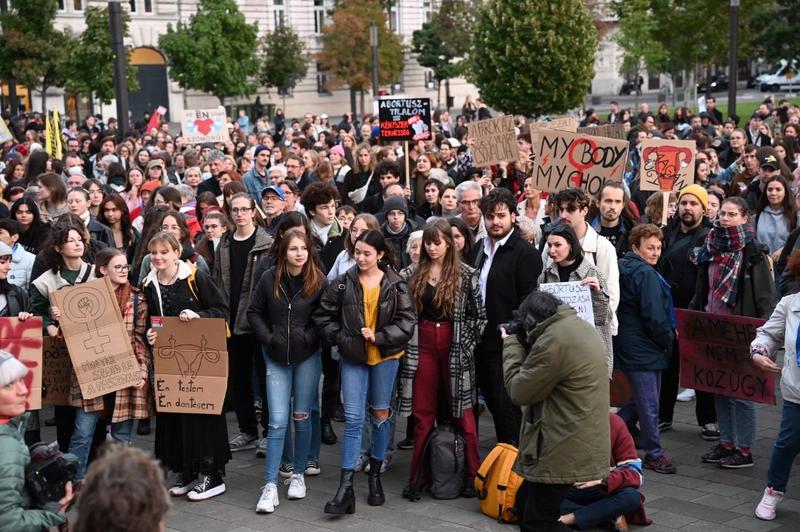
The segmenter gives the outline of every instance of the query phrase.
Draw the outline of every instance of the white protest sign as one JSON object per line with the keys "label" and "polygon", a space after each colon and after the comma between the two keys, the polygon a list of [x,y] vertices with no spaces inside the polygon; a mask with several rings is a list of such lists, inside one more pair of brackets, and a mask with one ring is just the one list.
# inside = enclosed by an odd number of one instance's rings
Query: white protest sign
{"label": "white protest sign", "polygon": [[595,325],[591,293],[591,289],[589,285],[582,285],[580,281],[572,282],[544,283],[539,286],[539,290],[554,295],[564,303],[571,306],[577,313],[579,317],[583,319],[593,326]]}

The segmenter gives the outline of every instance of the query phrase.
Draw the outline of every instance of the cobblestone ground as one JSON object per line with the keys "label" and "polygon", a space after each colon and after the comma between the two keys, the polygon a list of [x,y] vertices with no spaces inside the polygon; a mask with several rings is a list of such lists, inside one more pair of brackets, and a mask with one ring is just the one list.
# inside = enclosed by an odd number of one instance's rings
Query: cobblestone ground
{"label": "cobblestone ground", "polygon": [[[366,505],[366,476],[359,472],[356,479],[357,506],[355,515],[336,518],[323,514],[324,504],[334,493],[338,484],[341,443],[332,446],[323,446],[321,456],[322,475],[306,478],[307,498],[299,501],[286,500],[286,486],[279,486],[281,504],[273,515],[257,515],[254,510],[263,482],[263,459],[256,459],[254,450],[235,453],[227,469],[227,493],[208,501],[194,504],[183,498],[173,499],[173,508],[167,523],[167,531],[206,532],[245,532],[267,530],[312,532],[334,530],[389,532],[398,531],[442,531],[455,530],[508,531],[517,530],[516,526],[499,524],[480,513],[476,499],[440,501],[427,496],[414,504],[401,497],[409,465],[410,451],[396,451],[391,468],[382,478],[388,501],[381,508]],[[754,449],[755,467],[731,471],[701,463],[699,457],[710,446],[700,438],[694,420],[694,402],[677,404],[674,429],[662,435],[665,450],[678,467],[677,475],[659,475],[648,471],[643,489],[647,499],[646,509],[654,524],[641,530],[656,532],[677,530],[696,531],[800,531],[800,464],[796,463],[787,496],[779,508],[778,518],[771,522],[760,521],[752,515],[763,489],[771,448],[780,420],[778,407],[759,406],[757,440]],[[481,455],[485,456],[494,444],[491,420],[487,413],[480,419]],[[153,434],[146,437],[135,437],[135,444],[146,449],[153,449]],[[231,412],[228,416],[230,434],[236,434],[235,416]],[[55,429],[46,429],[44,436],[51,441],[55,439]],[[397,440],[402,439],[406,421],[400,421]],[[343,424],[334,422],[334,428],[341,440]]]}

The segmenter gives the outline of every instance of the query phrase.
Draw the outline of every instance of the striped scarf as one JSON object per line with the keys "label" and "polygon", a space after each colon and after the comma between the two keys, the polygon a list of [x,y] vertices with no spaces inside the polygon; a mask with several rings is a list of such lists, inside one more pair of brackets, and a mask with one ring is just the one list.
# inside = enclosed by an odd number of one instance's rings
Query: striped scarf
{"label": "striped scarf", "polygon": [[719,267],[709,285],[712,294],[731,308],[735,307],[737,294],[737,283],[742,266],[743,258],[743,249],[749,243],[754,241],[755,231],[752,225],[748,223],[730,227],[722,227],[717,221],[707,236],[704,245],[696,250],[691,257],[692,262],[697,265],[712,261],[718,263]]}

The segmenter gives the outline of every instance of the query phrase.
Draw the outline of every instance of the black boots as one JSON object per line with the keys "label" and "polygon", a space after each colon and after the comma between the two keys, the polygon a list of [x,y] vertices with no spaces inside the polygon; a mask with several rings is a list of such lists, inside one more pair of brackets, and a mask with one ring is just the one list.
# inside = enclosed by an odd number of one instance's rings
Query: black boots
{"label": "black boots", "polygon": [[321,443],[328,445],[334,445],[337,441],[337,436],[332,427],[330,420],[321,420]]}
{"label": "black boots", "polygon": [[383,460],[370,458],[370,470],[368,474],[368,485],[369,489],[368,504],[372,506],[379,506],[384,504],[385,498],[380,479]]}
{"label": "black boots", "polygon": [[[341,472],[340,484],[336,493],[333,499],[325,504],[324,513],[329,514],[342,515],[346,513],[352,515],[355,511],[355,497],[353,487],[353,482],[354,470],[350,469],[342,469]],[[372,484],[370,484],[370,498],[372,495]],[[380,465],[378,465],[378,471],[380,471]]]}

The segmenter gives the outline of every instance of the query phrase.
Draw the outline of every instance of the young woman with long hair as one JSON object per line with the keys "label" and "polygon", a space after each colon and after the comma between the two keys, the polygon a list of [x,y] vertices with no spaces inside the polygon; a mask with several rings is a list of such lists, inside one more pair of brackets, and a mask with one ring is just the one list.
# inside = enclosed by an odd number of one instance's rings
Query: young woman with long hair
{"label": "young woman with long hair", "polygon": [[39,189],[37,196],[37,203],[42,221],[48,223],[68,211],[67,202],[67,191],[66,186],[61,176],[54,173],[46,173],[38,177]]}
{"label": "young woman with long hair", "polygon": [[[152,218],[153,224],[150,228],[150,233],[162,231],[168,232],[181,243],[182,248],[180,259],[196,266],[198,270],[210,275],[210,269],[204,258],[196,252],[191,241],[189,230],[183,216],[175,210],[158,205],[156,215]],[[146,254],[141,260],[141,268],[137,278],[140,286],[150,271],[151,267],[150,258],[151,254]],[[149,242],[148,234],[143,235],[142,242]],[[141,257],[144,250],[139,253]]]}
{"label": "young woman with long hair", "polygon": [[354,245],[360,235],[368,230],[380,231],[380,224],[376,217],[368,213],[363,213],[357,215],[350,224],[349,237],[345,239],[344,246],[345,249],[340,252],[327,275],[328,280],[332,282],[338,277],[346,272],[356,264],[354,255],[355,251]]}
{"label": "young woman with long hair", "polygon": [[96,218],[99,214],[104,194],[104,188],[102,183],[96,179],[87,179],[82,186],[82,188],[86,189],[89,194],[89,213]]}
{"label": "young woman with long hair", "polygon": [[393,415],[390,407],[399,361],[403,355],[414,328],[414,314],[406,283],[391,267],[391,250],[380,231],[369,230],[361,234],[355,244],[356,265],[341,276],[326,289],[314,318],[323,337],[330,343],[338,347],[341,358],[341,386],[345,415],[344,443],[342,452],[340,484],[334,497],[325,505],[325,513],[336,514],[355,513],[355,496],[353,488],[354,469],[360,452],[363,422],[368,404],[373,426],[370,456],[369,491],[368,504],[383,505],[385,498],[380,480],[382,464],[390,436],[388,419]]}
{"label": "young woman with long hair", "polygon": [[41,251],[43,245],[49,237],[49,229],[48,225],[42,222],[39,209],[35,201],[29,197],[23,196],[12,204],[10,208],[10,218],[15,220],[20,223],[22,230],[18,243],[27,251],[36,254]]}
{"label": "young woman with long hair", "polygon": [[203,219],[203,235],[197,243],[195,247],[196,252],[201,255],[212,269],[216,250],[221,240],[228,231],[233,229],[225,213],[220,210],[216,210],[207,212]]}
{"label": "young woman with long hair", "polygon": [[472,251],[475,245],[475,239],[474,235],[462,218],[458,217],[452,217],[447,219],[450,226],[456,249],[459,253],[462,261],[469,264],[471,260]]}
{"label": "young woman with long hair", "polygon": [[126,179],[124,190],[121,195],[125,200],[133,221],[140,213],[143,207],[140,195],[140,189],[144,183],[144,173],[139,167],[134,165],[127,170]]}
{"label": "young woman with long hair", "polygon": [[782,176],[776,175],[767,180],[764,191],[760,196],[756,207],[755,220],[756,240],[767,246],[776,262],[789,235],[798,226],[798,208],[787,182]]}
{"label": "young woman with long hair", "polygon": [[[465,441],[466,475],[463,497],[474,497],[473,479],[480,464],[477,435],[477,427],[472,407],[477,404],[477,389],[475,372],[474,349],[487,322],[476,271],[461,260],[455,245],[449,223],[441,218],[426,224],[423,230],[419,264],[410,268],[409,290],[412,303],[418,319],[414,334],[409,342],[400,377],[400,415],[414,417],[414,448],[410,467],[408,488],[403,495],[415,499],[419,495],[415,481],[422,463],[424,444],[439,417],[451,418]],[[448,412],[438,412],[438,404],[448,405]]]}
{"label": "young woman with long hair", "polygon": [[325,276],[313,258],[315,248],[310,235],[298,230],[290,230],[282,239],[276,258],[276,264],[261,277],[254,291],[247,315],[254,334],[266,351],[267,391],[269,412],[265,472],[265,485],[256,508],[257,513],[272,513],[278,504],[277,480],[290,414],[290,403],[295,434],[293,450],[294,464],[288,492],[288,499],[303,499],[306,493],[304,475],[311,442],[311,410],[316,400],[321,371],[320,343],[312,317],[319,304],[320,297],[327,284]]}
{"label": "young woman with long hair", "polygon": [[[381,191],[379,176],[375,175],[375,159],[372,154],[372,150],[369,144],[361,144],[356,151],[356,159],[353,172],[346,177],[344,184],[345,194],[341,197],[345,203],[357,206],[362,203],[365,199]],[[365,191],[362,189],[366,187]]]}
{"label": "young woman with long hair", "polygon": [[102,202],[97,220],[111,229],[113,236],[113,247],[125,254],[129,265],[132,265],[137,255],[141,235],[133,226],[131,220],[127,204],[120,194],[113,193],[105,196]]}

